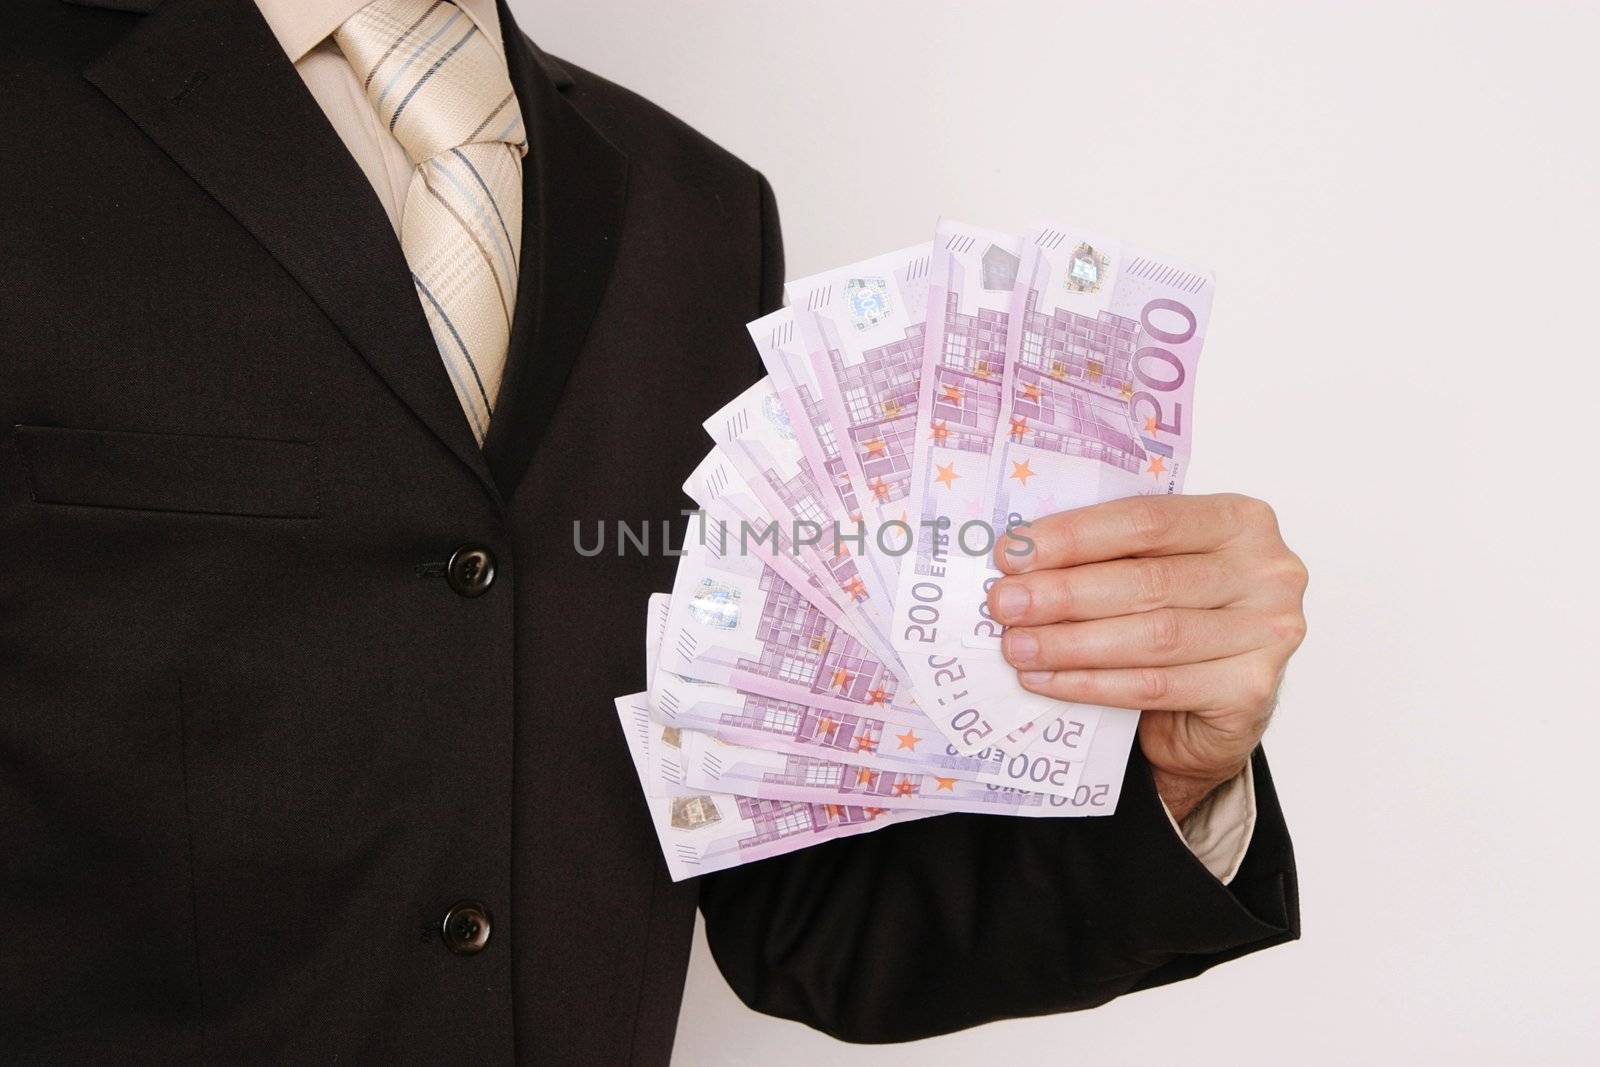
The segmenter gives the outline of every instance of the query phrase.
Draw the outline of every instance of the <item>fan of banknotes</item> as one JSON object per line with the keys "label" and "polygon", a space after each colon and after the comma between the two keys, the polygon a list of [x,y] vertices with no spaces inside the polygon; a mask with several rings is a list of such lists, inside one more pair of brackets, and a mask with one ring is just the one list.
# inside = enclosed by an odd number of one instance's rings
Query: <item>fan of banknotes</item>
{"label": "fan of banknotes", "polygon": [[1029,520],[1125,495],[1181,492],[1193,426],[1192,392],[1214,288],[1210,274],[1069,226],[1044,223],[1023,238],[945,219],[931,241],[788,283],[786,307],[747,326],[769,375],[703,423],[715,445],[684,486],[702,512],[690,522],[673,590],[650,599],[647,624],[648,692],[617,698],[616,705],[672,877],[679,880],[912,819],[953,812],[1042,817],[1099,816],[1115,810],[1139,712],[1058,702],[1024,690],[999,650],[1002,627],[987,614],[987,588],[999,577],[992,550],[1026,552]]}

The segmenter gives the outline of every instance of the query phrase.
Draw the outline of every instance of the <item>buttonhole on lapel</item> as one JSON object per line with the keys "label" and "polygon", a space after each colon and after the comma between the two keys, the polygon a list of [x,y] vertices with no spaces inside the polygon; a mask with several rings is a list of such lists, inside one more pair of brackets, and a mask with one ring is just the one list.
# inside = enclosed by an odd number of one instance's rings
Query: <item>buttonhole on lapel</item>
{"label": "buttonhole on lapel", "polygon": [[417,564],[415,568],[415,575],[420,578],[444,577],[448,570],[448,564],[445,560],[439,562],[428,562]]}
{"label": "buttonhole on lapel", "polygon": [[169,100],[173,102],[179,101],[207,79],[207,72],[203,70],[196,70],[188,75],[176,90],[170,95]]}

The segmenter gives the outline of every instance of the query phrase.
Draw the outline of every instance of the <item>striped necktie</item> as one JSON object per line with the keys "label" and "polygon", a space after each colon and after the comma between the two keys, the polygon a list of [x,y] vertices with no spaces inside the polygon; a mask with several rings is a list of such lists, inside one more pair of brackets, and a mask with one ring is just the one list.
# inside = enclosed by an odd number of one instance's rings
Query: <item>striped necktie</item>
{"label": "striped necktie", "polygon": [[429,325],[457,395],[480,445],[486,436],[505,365],[517,285],[522,211],[522,160],[527,148],[525,130],[502,54],[465,13],[447,0],[374,0],[339,27],[333,38],[364,85],[369,100],[414,165],[400,226],[401,245]]}

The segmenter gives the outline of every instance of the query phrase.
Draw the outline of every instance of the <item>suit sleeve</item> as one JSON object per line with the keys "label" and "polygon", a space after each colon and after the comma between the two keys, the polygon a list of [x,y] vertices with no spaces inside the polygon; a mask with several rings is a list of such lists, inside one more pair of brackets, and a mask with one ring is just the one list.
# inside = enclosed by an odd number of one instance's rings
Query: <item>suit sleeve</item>
{"label": "suit sleeve", "polygon": [[[845,1041],[905,1042],[1002,1019],[1090,1008],[1129,992],[1191,977],[1218,963],[1299,937],[1299,914],[1291,843],[1262,751],[1253,754],[1257,815],[1255,831],[1237,874],[1226,887],[1193,854],[1173,828],[1157,794],[1149,767],[1135,745],[1117,812],[1104,818],[1050,819],[952,814],[896,826],[702,877],[699,897],[713,957],[737,995],[754,1010],[810,1025]],[[760,311],[782,304],[783,258],[775,202],[766,180],[759,179],[762,255]]]}
{"label": "suit sleeve", "polygon": [[801,1022],[846,1041],[888,1042],[915,1040],[1002,1019],[1092,1008],[1128,992],[1189,978],[1221,962],[1299,937],[1299,915],[1291,844],[1262,751],[1253,755],[1259,821],[1249,849],[1232,884],[1223,886],[1174,833],[1157,795],[1148,765],[1135,747],[1117,813],[1106,818],[1065,819],[946,815],[834,842],[702,878],[701,904],[712,954],[738,997],[757,1011]]}

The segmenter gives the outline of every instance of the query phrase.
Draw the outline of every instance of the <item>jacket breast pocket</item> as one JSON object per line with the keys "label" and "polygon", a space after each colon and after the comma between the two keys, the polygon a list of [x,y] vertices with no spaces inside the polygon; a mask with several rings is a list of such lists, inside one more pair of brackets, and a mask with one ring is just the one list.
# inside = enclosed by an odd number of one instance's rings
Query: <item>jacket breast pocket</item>
{"label": "jacket breast pocket", "polygon": [[22,462],[33,500],[42,504],[249,517],[310,519],[320,516],[315,448],[310,442],[239,437],[136,432],[16,425],[10,443]]}

